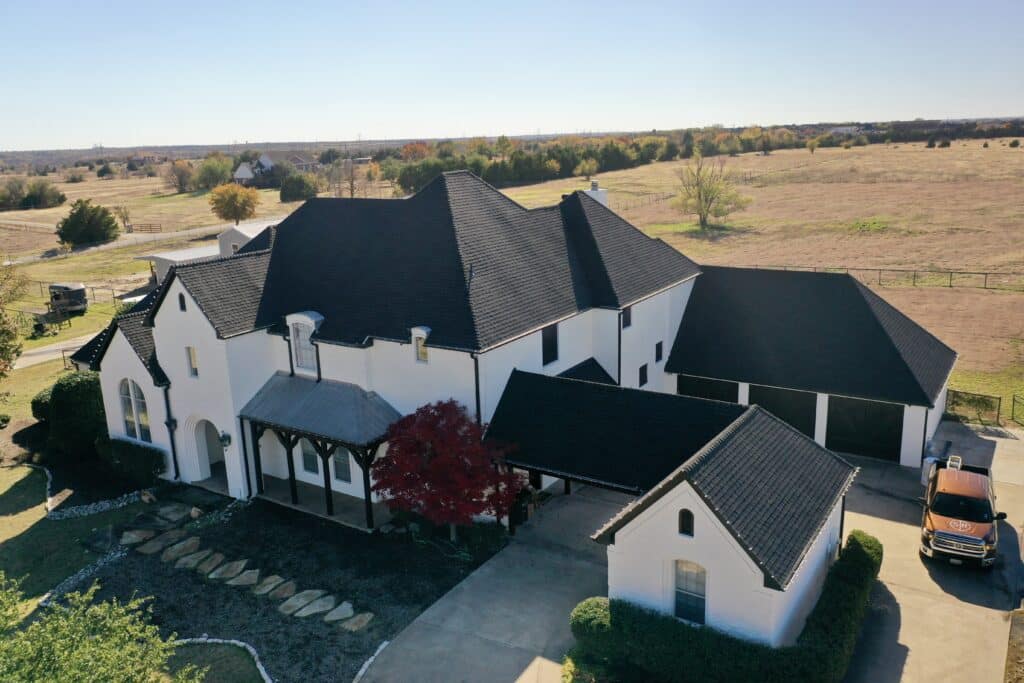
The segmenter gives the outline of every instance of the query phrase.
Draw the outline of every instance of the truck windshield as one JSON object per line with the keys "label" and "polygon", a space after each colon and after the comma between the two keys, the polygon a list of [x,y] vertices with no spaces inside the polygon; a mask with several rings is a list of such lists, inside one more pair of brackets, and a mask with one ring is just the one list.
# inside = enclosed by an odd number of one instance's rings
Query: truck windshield
{"label": "truck windshield", "polygon": [[986,499],[972,498],[953,494],[940,492],[935,494],[930,507],[933,513],[943,516],[978,523],[991,523],[993,518],[990,502]]}

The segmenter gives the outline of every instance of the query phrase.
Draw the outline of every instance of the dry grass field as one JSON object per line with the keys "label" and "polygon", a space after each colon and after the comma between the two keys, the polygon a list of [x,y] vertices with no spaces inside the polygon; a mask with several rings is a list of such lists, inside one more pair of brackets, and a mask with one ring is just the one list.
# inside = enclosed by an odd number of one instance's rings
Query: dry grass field
{"label": "dry grass field", "polygon": [[[601,185],[609,189],[610,205],[631,222],[702,263],[730,265],[774,265],[878,267],[1024,272],[1024,149],[1009,148],[1006,140],[992,140],[985,149],[981,140],[969,140],[944,149],[927,149],[923,143],[828,149],[776,151],[767,157],[752,154],[726,159],[726,164],[739,178],[741,192],[752,199],[749,208],[730,217],[726,225],[702,234],[691,217],[683,216],[660,196],[676,190],[676,172],[685,162],[668,162],[598,175]],[[957,388],[999,395],[1024,394],[1024,293],[967,288],[872,286],[961,354],[952,383]],[[563,193],[587,187],[581,178],[508,189],[506,194],[530,208],[555,203]]]}

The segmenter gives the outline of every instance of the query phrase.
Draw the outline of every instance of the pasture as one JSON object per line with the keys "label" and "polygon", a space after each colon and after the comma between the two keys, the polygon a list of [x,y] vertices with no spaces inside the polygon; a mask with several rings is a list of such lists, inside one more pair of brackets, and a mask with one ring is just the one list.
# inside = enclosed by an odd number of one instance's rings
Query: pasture
{"label": "pasture", "polygon": [[[725,265],[953,269],[1024,273],[1024,149],[1008,147],[1008,140],[990,140],[986,149],[982,140],[954,141],[949,148],[926,149],[924,143],[819,149],[812,155],[806,150],[779,150],[766,157],[752,153],[725,159],[726,167],[736,174],[741,193],[753,199],[748,208],[731,216],[725,224],[701,233],[693,217],[681,215],[664,196],[675,191],[678,171],[685,161],[664,162],[596,176],[609,191],[610,206],[632,223],[702,263]],[[996,395],[1024,394],[1024,293],[968,288],[889,286],[871,283],[879,293],[960,353],[951,386]],[[562,194],[588,186],[581,178],[507,189],[506,194],[530,208],[556,203]]]}

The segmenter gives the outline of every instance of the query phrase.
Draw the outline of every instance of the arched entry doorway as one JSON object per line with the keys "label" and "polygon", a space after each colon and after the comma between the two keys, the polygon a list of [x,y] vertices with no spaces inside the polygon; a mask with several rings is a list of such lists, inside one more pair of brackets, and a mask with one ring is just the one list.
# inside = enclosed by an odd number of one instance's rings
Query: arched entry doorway
{"label": "arched entry doorway", "polygon": [[198,455],[201,479],[214,483],[221,483],[226,491],[227,481],[224,459],[224,450],[220,440],[220,432],[212,422],[204,419],[199,421],[196,425],[195,431],[196,447]]}

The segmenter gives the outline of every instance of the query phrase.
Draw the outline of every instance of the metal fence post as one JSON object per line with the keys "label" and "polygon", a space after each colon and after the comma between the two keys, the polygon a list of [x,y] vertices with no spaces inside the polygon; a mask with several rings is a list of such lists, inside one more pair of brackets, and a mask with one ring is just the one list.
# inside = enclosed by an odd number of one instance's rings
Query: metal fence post
{"label": "metal fence post", "polygon": [[950,288],[952,287],[953,277],[953,273],[951,270],[949,273],[949,282],[948,287]]}
{"label": "metal fence post", "polygon": [[913,271],[913,286],[915,286],[916,288],[917,276],[917,270]]}

